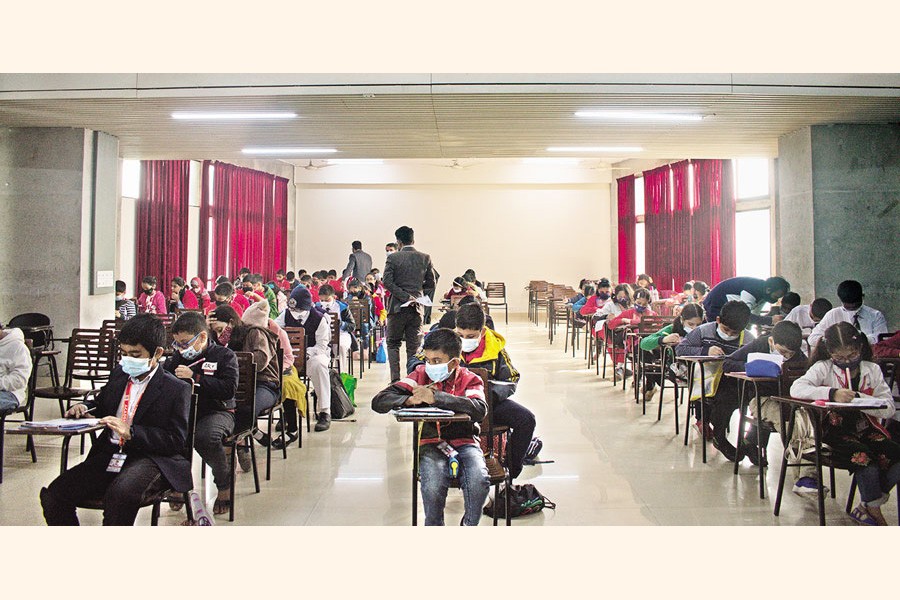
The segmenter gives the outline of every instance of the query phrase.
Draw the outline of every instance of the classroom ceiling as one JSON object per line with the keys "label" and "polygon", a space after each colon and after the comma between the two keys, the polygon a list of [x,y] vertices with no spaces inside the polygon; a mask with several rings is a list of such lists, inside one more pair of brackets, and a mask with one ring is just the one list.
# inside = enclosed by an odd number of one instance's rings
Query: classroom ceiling
{"label": "classroom ceiling", "polygon": [[[584,92],[585,86],[529,86],[525,92],[498,85],[495,93],[487,83],[471,94],[460,86],[440,91],[404,93],[400,86],[385,93],[346,93],[348,86],[291,95],[290,90],[216,93],[167,91],[167,97],[50,97],[21,99],[9,94],[0,95],[0,125],[11,127],[78,127],[104,131],[119,138],[121,156],[136,159],[247,159],[240,151],[247,146],[336,148],[338,154],[286,157],[296,164],[311,158],[449,159],[549,156],[577,156],[601,159],[611,164],[626,159],[776,156],[778,137],[806,125],[834,123],[900,122],[900,92],[897,87],[869,96],[857,89],[845,96],[835,87],[828,94],[776,93],[731,91],[719,93],[683,93],[649,85],[646,93]],[[287,122],[189,122],[172,120],[172,111],[293,111],[301,117]],[[702,121],[683,123],[633,122],[598,122],[575,117],[575,111],[591,109],[703,114]],[[550,146],[638,146],[644,150],[634,153],[547,152]],[[80,94],[102,96],[100,91]]]}

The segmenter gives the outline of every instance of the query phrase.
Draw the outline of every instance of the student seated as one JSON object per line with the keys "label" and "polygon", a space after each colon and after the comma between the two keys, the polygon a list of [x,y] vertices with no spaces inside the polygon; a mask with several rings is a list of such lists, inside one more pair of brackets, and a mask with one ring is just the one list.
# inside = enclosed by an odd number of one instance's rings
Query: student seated
{"label": "student seated", "polygon": [[[103,498],[103,525],[133,525],[142,499],[169,489],[185,493],[192,488],[190,449],[186,448],[192,387],[159,367],[166,342],[166,329],[161,321],[147,314],[139,314],[125,323],[117,337],[122,356],[118,366],[111,373],[108,382],[93,399],[72,406],[66,413],[67,418],[97,417],[105,427],[83,462],[67,470],[39,493],[47,525],[77,525],[76,504],[98,498]],[[123,459],[124,463],[118,468],[113,458]]]}
{"label": "student seated", "polygon": [[275,297],[278,314],[286,308],[287,302],[287,293],[273,281],[268,281],[265,285],[271,290]]}
{"label": "student seated", "polygon": [[157,291],[157,279],[153,276],[145,276],[142,280],[142,292],[138,298],[137,308],[140,313],[159,314],[167,314],[167,307],[165,298],[161,291]]}
{"label": "student seated", "polygon": [[490,483],[482,451],[477,438],[479,432],[478,423],[485,418],[487,410],[482,379],[461,365],[461,340],[453,330],[439,329],[430,334],[424,344],[426,363],[417,367],[414,371],[383,390],[372,399],[372,409],[381,414],[406,406],[431,406],[469,415],[471,422],[422,423],[419,442],[419,474],[426,525],[443,525],[445,503],[450,480],[450,460],[441,447],[449,447],[456,450],[459,467],[458,475],[464,498],[465,513],[460,525],[477,526],[480,520],[482,508],[488,495]]}
{"label": "student seated", "polygon": [[840,283],[837,290],[837,294],[843,305],[827,312],[813,330],[808,339],[811,348],[815,348],[827,329],[838,322],[848,322],[861,332],[866,335],[870,346],[877,343],[879,334],[888,332],[886,320],[881,312],[864,304],[864,295],[862,286],[858,281],[847,280]]}
{"label": "student seated", "polygon": [[[282,269],[278,269],[275,274],[275,282],[277,286],[283,290],[290,291],[290,280],[287,279],[285,271]],[[292,277],[294,272],[291,272]]]}
{"label": "student seated", "polygon": [[314,305],[317,308],[341,320],[339,340],[339,363],[341,372],[347,372],[347,360],[350,352],[358,350],[358,345],[353,334],[356,328],[355,321],[348,305],[336,299],[336,292],[330,284],[325,284],[320,287],[319,292],[320,301]]}
{"label": "student seated", "polygon": [[639,274],[636,281],[635,290],[643,288],[649,291],[651,295],[651,301],[659,300],[659,294],[657,288],[653,284],[652,278],[646,274]]}
{"label": "student seated", "polygon": [[205,318],[199,313],[189,312],[181,314],[172,326],[173,345],[174,353],[164,361],[164,369],[179,379],[192,381],[198,399],[194,443],[195,449],[211,468],[218,493],[213,509],[213,514],[222,514],[229,511],[231,499],[229,460],[223,440],[234,432],[235,393],[238,385],[238,363],[234,352],[212,340]]}
{"label": "student seated", "polygon": [[[661,360],[661,345],[665,344],[670,346],[679,344],[685,336],[703,323],[704,315],[702,305],[695,303],[688,303],[683,308],[680,313],[671,324],[667,325],[654,334],[644,337],[640,343],[641,352],[649,354],[644,360],[653,361]],[[645,382],[648,402],[656,394],[656,380],[650,379]],[[684,366],[676,362],[665,375],[671,380],[682,371],[679,367]]]}
{"label": "student seated", "polygon": [[584,292],[586,286],[591,286],[592,289],[594,289],[594,283],[587,279],[582,279],[579,283],[578,288],[580,292],[573,297],[566,299],[566,304],[573,305],[582,301],[586,301],[586,295]]}
{"label": "student seated", "polygon": [[586,301],[577,309],[579,314],[583,316],[591,316],[597,314],[610,300],[610,284],[608,279],[602,278],[597,284],[593,295],[586,295]]}
{"label": "student seated", "polygon": [[288,271],[285,276],[286,287],[283,287],[288,294],[295,287],[301,283],[294,271]]}
{"label": "student seated", "polygon": [[[752,342],[755,338],[752,333],[745,330],[749,323],[751,315],[749,306],[742,301],[733,300],[725,303],[715,321],[703,324],[689,333],[675,349],[676,356],[725,356],[733,353],[746,343]],[[729,460],[733,462],[736,452],[735,447],[726,439],[726,431],[732,414],[739,406],[739,387],[735,378],[722,378],[722,365],[718,363],[705,364],[705,393],[709,406],[704,406],[712,432],[713,445]],[[698,429],[702,428],[698,403],[701,397],[700,386],[700,367],[694,369],[694,380],[692,400]],[[707,431],[707,438],[711,434]]]}
{"label": "student seated", "polygon": [[767,316],[759,314],[767,304],[775,304],[781,298],[790,291],[790,285],[784,278],[775,276],[764,280],[751,277],[735,277],[722,281],[710,290],[703,302],[706,313],[706,318],[711,321],[716,319],[725,303],[729,301],[740,301],[746,304],[751,312],[750,322],[756,325],[770,325],[782,319],[781,315]]}
{"label": "student seated", "polygon": [[207,314],[212,304],[212,300],[204,284],[199,277],[195,277],[190,280],[189,284],[191,291],[198,300],[199,308],[204,312],[202,313]]}
{"label": "student seated", "polygon": [[250,276],[249,281],[251,285],[251,290],[263,297],[267,300],[269,307],[269,317],[275,319],[279,313],[277,299],[275,294],[271,288],[264,284],[264,279],[261,274],[255,273]]}
{"label": "student seated", "polygon": [[27,401],[28,382],[31,376],[33,363],[31,352],[26,344],[22,330],[17,328],[4,329],[0,323],[0,415],[9,414]]}
{"label": "student seated", "polygon": [[887,525],[880,506],[888,500],[890,491],[900,480],[900,445],[891,440],[877,419],[890,419],[895,413],[894,401],[879,366],[872,362],[872,353],[867,337],[847,321],[839,321],[826,329],[815,347],[811,359],[812,365],[805,375],[792,384],[790,395],[800,399],[829,401],[852,404],[861,401],[877,399],[886,401],[887,408],[829,412],[823,420],[822,442],[831,448],[831,459],[835,467],[849,470],[855,475],[861,501],[851,514],[851,518],[862,525]]}
{"label": "student seated", "polygon": [[[260,413],[273,407],[280,396],[277,350],[278,338],[263,327],[246,324],[230,306],[222,306],[209,313],[208,320],[211,329],[216,335],[217,343],[225,345],[235,352],[248,352],[253,354],[257,370],[255,394],[255,414],[251,412],[246,404],[239,406],[235,414],[235,431],[245,430],[255,423]],[[250,450],[242,445],[238,449],[237,458],[242,470],[247,473],[252,467]],[[263,440],[263,433],[257,429],[253,437],[258,441]],[[254,309],[252,305],[245,313],[243,319]],[[257,311],[267,307],[260,302]]]}
{"label": "student seated", "polygon": [[575,301],[572,305],[573,325],[577,328],[583,327],[587,321],[581,313],[581,309],[583,308],[590,298],[596,296],[596,290],[593,284],[587,283],[582,289],[582,294],[579,294],[580,298]]}
{"label": "student seated", "polygon": [[172,279],[170,286],[170,295],[167,307],[169,313],[173,313],[178,309],[196,309],[200,307],[197,298],[194,294],[188,287],[182,277],[176,277]]}
{"label": "student seated", "polygon": [[239,270],[237,278],[232,282],[234,287],[239,290],[240,290],[245,280],[245,277],[248,277],[251,273],[250,268],[244,267]]}
{"label": "student seated", "polygon": [[455,297],[461,296],[468,293],[470,288],[464,278],[460,276],[455,278],[452,283],[451,288],[444,294],[443,299],[448,301]]}
{"label": "student seated", "polygon": [[[626,343],[625,333],[618,328],[639,323],[644,316],[653,316],[657,314],[649,308],[651,300],[651,292],[645,288],[638,288],[634,293],[631,307],[624,310],[617,315],[607,320],[608,327],[614,330],[612,343],[607,347],[611,349],[617,377],[630,376],[631,372],[624,369],[624,364],[626,352],[632,352],[631,339]],[[601,337],[605,330],[601,330]]]}
{"label": "student seated", "polygon": [[704,301],[709,292],[709,288],[707,284],[703,281],[695,280],[692,285],[692,290],[693,302],[703,304]]}
{"label": "student seated", "polygon": [[687,281],[683,286],[683,291],[674,295],[670,298],[666,301],[674,307],[681,307],[693,300],[693,281]]}
{"label": "student seated", "polygon": [[[606,301],[595,313],[602,319],[597,321],[594,328],[598,343],[604,341],[606,335],[605,322],[616,317],[624,311],[630,309],[632,305],[632,290],[630,285],[626,284],[619,284],[615,287],[613,297]],[[614,332],[613,339],[608,341],[608,345],[614,359],[618,357],[624,360],[624,351],[620,349],[617,354],[615,346],[617,342],[620,346],[624,339],[624,335],[620,332],[617,336]],[[588,309],[590,303],[587,303],[582,310]],[[617,372],[617,376],[622,376],[618,373],[624,374],[624,370]]]}
{"label": "student seated", "polygon": [[[214,291],[215,303],[209,307],[205,314],[207,314],[216,308],[222,306],[229,306],[233,308],[240,318],[244,314],[245,308],[244,302],[239,302],[233,286],[230,282],[225,282],[217,285]],[[239,297],[246,302],[246,296]]]}
{"label": "student seated", "polygon": [[485,287],[483,283],[477,279],[474,269],[469,268],[464,272],[463,277],[466,282],[473,285],[480,290],[483,290]]}
{"label": "student seated", "polygon": [[877,343],[872,347],[874,356],[880,358],[896,358],[900,357],[900,331],[894,333],[892,336]]}
{"label": "student seated", "polygon": [[[306,365],[307,376],[312,384],[317,396],[317,420],[315,431],[320,432],[330,429],[331,415],[331,394],[329,368],[331,353],[331,334],[330,315],[313,305],[310,290],[302,286],[299,286],[292,291],[287,308],[275,321],[279,327],[299,327],[305,329],[307,358]],[[286,409],[285,421],[289,432],[297,431],[296,411]]]}
{"label": "student seated", "polygon": [[134,302],[126,297],[126,285],[124,281],[118,280],[115,283],[116,297],[115,301],[116,319],[127,320],[135,316],[137,312],[137,309]]}
{"label": "student seated", "polygon": [[825,314],[833,308],[832,302],[825,298],[818,298],[808,305],[799,305],[794,307],[786,316],[784,320],[796,323],[807,334],[811,332],[819,321],[823,318]]}
{"label": "student seated", "polygon": [[511,427],[511,432],[508,437],[507,454],[507,466],[512,480],[518,477],[522,470],[527,449],[532,439],[536,423],[534,414],[527,408],[511,399],[516,390],[520,375],[513,366],[507,351],[505,339],[491,328],[485,327],[485,315],[480,305],[471,303],[460,307],[456,313],[455,330],[461,339],[461,364],[466,367],[483,368],[488,370],[493,402],[493,424]]}
{"label": "student seated", "polygon": [[[807,363],[807,358],[802,349],[802,333],[797,323],[783,321],[775,324],[770,334],[763,335],[729,355],[723,365],[723,373],[745,372],[749,353],[778,354],[784,359],[783,364],[802,366]],[[759,382],[758,386],[763,414],[763,426],[761,430],[757,425],[751,425],[744,439],[744,455],[756,466],[758,458],[757,445],[766,448],[770,432],[780,429],[780,420],[781,404],[768,402],[768,397],[779,393],[778,383]],[[755,402],[750,402],[751,413],[755,415],[756,406]]]}
{"label": "student seated", "polygon": [[801,297],[795,292],[787,292],[781,299],[778,305],[774,305],[769,315],[779,315],[785,319],[791,312],[795,308],[801,304]]}
{"label": "student seated", "polygon": [[326,278],[325,283],[329,284],[334,289],[335,293],[339,294],[343,294],[344,290],[343,281],[337,277],[337,271],[334,269],[330,269],[326,274]]}

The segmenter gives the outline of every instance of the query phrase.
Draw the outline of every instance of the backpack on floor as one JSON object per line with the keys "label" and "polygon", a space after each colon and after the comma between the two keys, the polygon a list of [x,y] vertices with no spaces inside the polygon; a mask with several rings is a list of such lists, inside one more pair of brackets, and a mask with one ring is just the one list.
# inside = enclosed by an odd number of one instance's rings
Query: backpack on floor
{"label": "backpack on floor", "polygon": [[497,498],[492,498],[483,509],[483,515],[493,516],[493,503],[498,501],[497,512],[499,518],[506,518],[505,510],[506,494],[510,494],[510,517],[513,518],[538,512],[545,508],[556,509],[556,504],[544,496],[531,484],[507,486],[500,490]]}
{"label": "backpack on floor", "polygon": [[343,419],[353,414],[355,410],[353,405],[350,400],[342,380],[340,373],[336,370],[331,369],[329,372],[331,391],[331,419]]}
{"label": "backpack on floor", "polygon": [[533,465],[537,463],[537,458],[543,446],[542,440],[537,437],[533,437],[527,448],[523,462],[526,465]]}
{"label": "backpack on floor", "polygon": [[345,373],[340,374],[342,381],[343,385],[351,403],[355,407],[357,406],[355,399],[355,391],[358,382],[357,378]]}

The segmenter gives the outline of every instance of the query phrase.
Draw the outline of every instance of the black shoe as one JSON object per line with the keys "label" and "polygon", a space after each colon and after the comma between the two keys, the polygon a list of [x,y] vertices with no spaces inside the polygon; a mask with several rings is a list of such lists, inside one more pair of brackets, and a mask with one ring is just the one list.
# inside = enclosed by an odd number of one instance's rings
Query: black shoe
{"label": "black shoe", "polygon": [[277,450],[281,450],[285,447],[288,446],[298,439],[298,431],[289,432],[286,441],[284,437],[280,436],[274,440],[272,444],[272,448]]}
{"label": "black shoe", "polygon": [[316,432],[319,432],[327,430],[330,428],[331,418],[329,413],[321,412],[318,416],[316,424],[314,428]]}
{"label": "black shoe", "polygon": [[[755,466],[759,466],[758,455],[758,448],[755,446],[749,446],[745,444],[742,450],[743,456],[749,459],[751,463]],[[765,454],[763,454],[762,459],[762,466],[767,468],[768,464]]]}
{"label": "black shoe", "polygon": [[720,440],[716,437],[713,437],[712,443],[715,448],[725,456],[728,461],[734,462],[736,457],[736,449],[726,440]]}
{"label": "black shoe", "polygon": [[266,432],[257,431],[254,435],[254,441],[264,447],[268,447],[271,442],[270,436]]}

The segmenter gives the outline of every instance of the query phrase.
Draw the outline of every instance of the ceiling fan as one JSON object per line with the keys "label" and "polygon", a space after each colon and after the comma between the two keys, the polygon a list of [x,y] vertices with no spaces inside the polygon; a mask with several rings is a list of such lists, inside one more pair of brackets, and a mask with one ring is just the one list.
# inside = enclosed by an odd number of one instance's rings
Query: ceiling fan
{"label": "ceiling fan", "polygon": [[476,162],[472,162],[468,164],[462,164],[459,159],[452,159],[450,164],[441,164],[429,163],[433,166],[436,166],[446,168],[450,168],[458,170],[463,170],[477,165],[481,163]]}
{"label": "ceiling fan", "polygon": [[301,168],[308,170],[316,170],[334,165],[326,160],[320,160],[317,164],[313,159],[309,159],[307,165],[295,165],[296,167]]}

